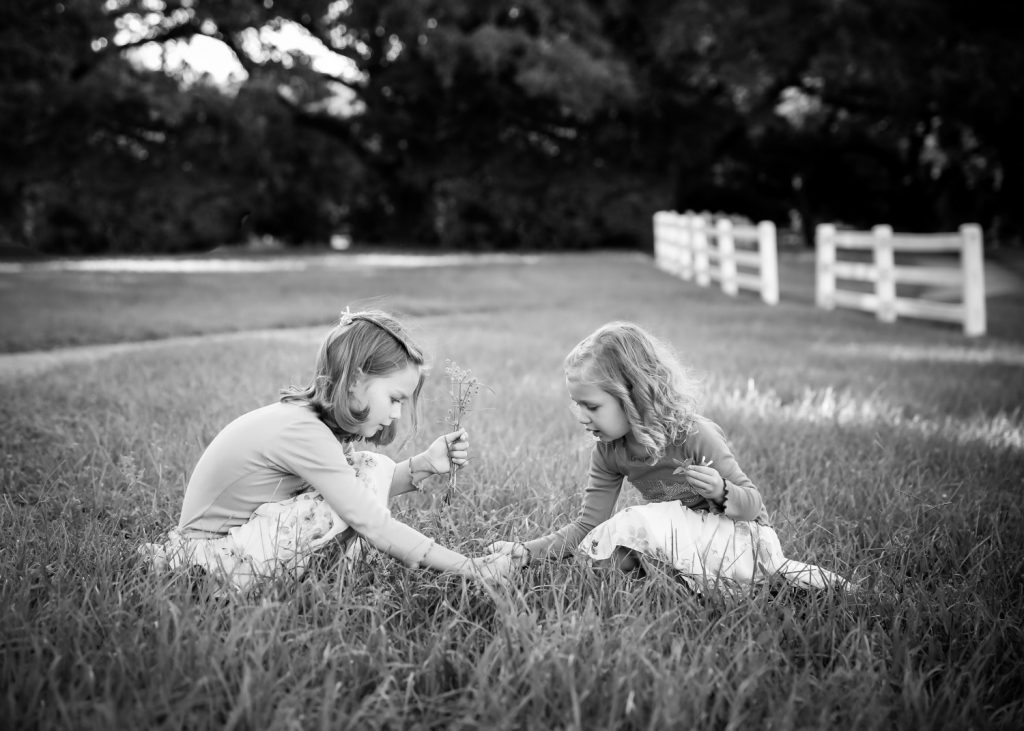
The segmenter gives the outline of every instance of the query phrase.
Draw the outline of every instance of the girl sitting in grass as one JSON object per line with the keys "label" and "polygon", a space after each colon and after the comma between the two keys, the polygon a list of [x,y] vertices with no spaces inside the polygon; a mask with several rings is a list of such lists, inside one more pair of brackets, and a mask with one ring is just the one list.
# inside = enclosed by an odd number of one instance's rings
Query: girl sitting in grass
{"label": "girl sitting in grass", "polygon": [[336,539],[349,542],[349,557],[359,548],[355,536],[412,566],[420,565],[486,580],[499,579],[509,573],[514,560],[472,559],[434,543],[430,538],[392,517],[387,507],[387,498],[416,489],[421,480],[467,462],[468,437],[463,429],[437,438],[427,450],[397,464],[385,455],[353,450],[357,439],[381,446],[394,441],[397,423],[407,405],[415,428],[417,403],[424,377],[424,356],[401,325],[382,311],[346,312],[321,344],[313,380],[307,387],[283,390],[280,401],[240,416],[217,435],[200,458],[186,488],[179,523],[162,542],[141,548],[157,566],[175,568],[197,566],[242,590],[250,588],[258,578],[288,572],[301,577],[315,552]]}
{"label": "girl sitting in grass", "polygon": [[[695,413],[697,387],[669,347],[635,324],[617,322],[604,325],[577,345],[564,360],[566,383],[579,420],[595,441],[580,517],[554,533],[526,542],[495,541],[490,548],[496,554],[516,557],[523,564],[537,557],[561,557],[578,549],[593,560],[607,560],[622,570],[643,572],[643,558],[674,568],[692,588],[723,582],[728,586],[765,582],[773,574],[804,587],[848,586],[843,578],[819,567],[784,558],[777,534],[771,526],[760,492],[739,466],[719,425]],[[625,477],[650,502],[612,514]]]}

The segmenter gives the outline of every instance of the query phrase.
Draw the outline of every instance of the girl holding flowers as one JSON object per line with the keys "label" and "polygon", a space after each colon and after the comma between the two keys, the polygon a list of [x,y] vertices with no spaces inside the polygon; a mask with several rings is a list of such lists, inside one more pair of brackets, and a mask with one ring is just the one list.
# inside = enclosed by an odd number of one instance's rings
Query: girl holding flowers
{"label": "girl holding flowers", "polygon": [[[732,586],[763,582],[774,575],[805,587],[847,586],[844,578],[819,567],[785,558],[759,491],[737,462],[720,427],[696,412],[697,383],[691,379],[669,347],[635,324],[615,321],[598,329],[575,347],[564,360],[565,381],[579,421],[595,440],[582,508],[577,519],[553,533],[527,542],[497,541],[490,546],[496,556],[511,556],[526,564],[537,557],[561,557],[578,550],[593,560],[607,560],[623,570],[641,570],[644,559],[674,568],[691,587],[699,590],[704,583]],[[625,477],[649,503],[612,513]]]}
{"label": "girl holding flowers", "polygon": [[186,488],[178,526],[161,543],[144,545],[141,551],[162,567],[198,566],[240,590],[250,589],[260,577],[289,572],[300,577],[317,551],[336,539],[350,542],[349,556],[358,548],[357,535],[376,548],[411,565],[456,572],[481,580],[496,580],[508,575],[514,560],[472,559],[446,548],[393,517],[387,507],[387,498],[416,489],[420,481],[434,474],[448,473],[468,461],[467,433],[461,428],[437,438],[427,449],[397,464],[385,455],[353,449],[357,440],[385,446],[394,440],[398,420],[408,411],[415,428],[417,403],[424,377],[425,356],[399,322],[381,311],[345,312],[321,344],[312,381],[307,386],[285,389],[279,401],[238,417],[217,435],[200,458]]}

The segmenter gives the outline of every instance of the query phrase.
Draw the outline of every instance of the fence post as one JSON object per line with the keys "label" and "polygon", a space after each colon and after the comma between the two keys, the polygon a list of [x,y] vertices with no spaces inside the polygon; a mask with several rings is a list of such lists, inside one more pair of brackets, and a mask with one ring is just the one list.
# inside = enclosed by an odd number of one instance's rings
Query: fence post
{"label": "fence post", "polygon": [[758,246],[760,257],[761,294],[763,302],[770,305],[776,305],[779,300],[779,288],[777,254],[777,240],[775,223],[768,221],[761,221],[758,225]]}
{"label": "fence post", "polygon": [[692,217],[689,211],[682,214],[677,214],[677,228],[679,245],[677,249],[676,268],[676,274],[686,281],[693,279],[692,234]]}
{"label": "fence post", "polygon": [[964,276],[963,291],[964,313],[964,334],[970,337],[984,335],[987,329],[982,230],[978,224],[965,224],[960,227],[963,244],[961,251],[961,265]]}
{"label": "fence post", "polygon": [[836,229],[833,224],[818,224],[815,229],[816,255],[815,303],[819,307],[830,310],[835,308],[835,302],[836,280],[833,266],[836,260],[836,245],[835,241]]}
{"label": "fence post", "polygon": [[696,283],[701,286],[709,286],[710,280],[708,249],[708,242],[706,230],[706,221],[704,216],[699,214],[692,214],[691,237]]}
{"label": "fence post", "polygon": [[877,225],[872,228],[874,240],[874,260],[876,271],[876,278],[875,289],[877,300],[877,318],[884,322],[894,322],[896,318],[896,292],[894,251],[892,238],[893,232],[890,225]]}
{"label": "fence post", "polygon": [[653,216],[653,246],[655,263],[657,267],[663,271],[668,271],[667,252],[667,234],[668,222],[667,218],[670,214],[665,211],[656,211]]}
{"label": "fence post", "polygon": [[732,222],[727,218],[718,218],[715,227],[718,246],[720,281],[723,292],[732,296],[738,295],[737,271],[736,260],[734,255],[735,247],[732,231]]}
{"label": "fence post", "polygon": [[666,264],[665,268],[667,272],[678,276],[678,265],[679,251],[682,244],[680,236],[679,225],[679,215],[673,211],[668,213],[665,219],[666,247]]}

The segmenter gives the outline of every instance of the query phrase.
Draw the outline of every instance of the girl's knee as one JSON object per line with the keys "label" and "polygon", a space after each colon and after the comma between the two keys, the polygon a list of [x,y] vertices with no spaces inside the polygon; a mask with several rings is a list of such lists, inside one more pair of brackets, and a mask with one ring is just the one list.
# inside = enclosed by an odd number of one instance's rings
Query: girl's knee
{"label": "girl's knee", "polygon": [[396,463],[388,456],[380,453],[369,451],[355,451],[351,453],[351,462],[354,467],[372,472],[382,471],[384,472],[393,473],[396,467]]}
{"label": "girl's knee", "polygon": [[356,477],[365,485],[369,486],[376,495],[386,504],[397,464],[389,457],[380,453],[365,451],[356,451],[351,454],[351,463],[356,472]]}

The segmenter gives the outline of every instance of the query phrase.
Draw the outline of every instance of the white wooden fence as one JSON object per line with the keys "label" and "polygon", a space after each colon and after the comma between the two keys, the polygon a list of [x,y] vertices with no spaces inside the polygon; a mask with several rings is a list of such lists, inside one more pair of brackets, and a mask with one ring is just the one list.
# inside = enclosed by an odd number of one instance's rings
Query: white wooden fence
{"label": "white wooden fence", "polygon": [[686,280],[695,280],[698,285],[709,286],[713,280],[719,282],[723,292],[735,296],[741,288],[758,292],[765,303],[773,305],[778,303],[779,295],[776,231],[774,224],[765,220],[755,226],[734,224],[729,218],[721,217],[716,219],[706,214],[660,211],[654,214],[654,249],[656,266]]}
{"label": "white wooden fence", "polygon": [[[965,335],[978,337],[986,332],[983,248],[981,228],[975,224],[962,225],[958,233],[924,234],[893,233],[891,226],[877,225],[870,232],[839,230],[832,224],[821,224],[816,227],[816,305],[828,309],[840,306],[875,312],[880,321],[894,322],[898,315],[962,323]],[[956,288],[963,294],[957,303],[897,296],[897,283]],[[959,252],[959,261],[954,266],[918,265],[896,265],[896,253],[930,254],[939,252]],[[836,252],[844,250],[872,251],[872,262],[840,260]],[[837,287],[837,279],[874,283],[873,292],[854,291]]]}

